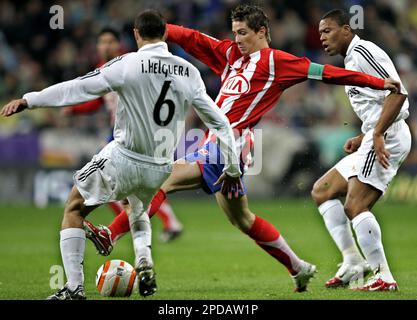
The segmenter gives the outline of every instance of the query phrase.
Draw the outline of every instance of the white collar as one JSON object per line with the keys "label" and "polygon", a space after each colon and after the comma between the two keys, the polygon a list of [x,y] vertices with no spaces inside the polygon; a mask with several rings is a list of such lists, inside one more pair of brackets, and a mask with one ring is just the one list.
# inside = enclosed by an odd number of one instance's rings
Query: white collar
{"label": "white collar", "polygon": [[351,41],[349,45],[346,53],[346,57],[348,56],[355,45],[360,41],[360,37],[357,35],[355,35]]}
{"label": "white collar", "polygon": [[161,48],[165,50],[168,50],[167,42],[161,41],[160,42],[143,45],[140,49],[139,47],[138,52],[140,51],[149,50],[153,50],[160,47]]}

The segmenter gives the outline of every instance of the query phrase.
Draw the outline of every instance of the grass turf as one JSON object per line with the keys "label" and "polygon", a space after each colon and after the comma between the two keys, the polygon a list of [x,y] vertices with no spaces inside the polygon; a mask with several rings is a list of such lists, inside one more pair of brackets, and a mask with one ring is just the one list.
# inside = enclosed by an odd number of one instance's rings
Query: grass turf
{"label": "grass turf", "polygon": [[[319,272],[309,287],[309,291],[302,294],[293,293],[293,284],[285,268],[279,264],[227,221],[213,199],[207,199],[195,201],[177,199],[171,203],[185,227],[185,232],[180,238],[169,244],[160,244],[156,238],[161,228],[160,220],[153,218],[154,236],[153,252],[159,289],[156,295],[146,299],[197,299],[201,300],[222,299],[234,300],[245,299],[393,299],[417,299],[417,268],[416,249],[417,241],[415,204],[381,203],[376,206],[374,211],[381,225],[385,249],[391,269],[400,287],[400,291],[392,293],[369,293],[340,289],[325,289],[323,283],[334,274],[341,259],[334,244],[326,231],[321,218],[310,200],[251,201],[250,206],[253,211],[273,223],[300,257],[317,265]],[[59,249],[59,231],[63,208],[55,205],[42,210],[31,206],[2,206],[0,209],[0,299],[43,299],[54,291],[50,287],[52,265],[62,264]],[[85,282],[88,299],[102,299],[95,289],[95,272],[109,258],[125,260],[133,264],[134,259],[130,234],[119,240],[110,258],[96,255],[92,243],[87,242],[85,265]],[[109,223],[113,214],[105,207],[89,215],[92,222],[99,223]],[[129,299],[140,299],[136,291]]]}

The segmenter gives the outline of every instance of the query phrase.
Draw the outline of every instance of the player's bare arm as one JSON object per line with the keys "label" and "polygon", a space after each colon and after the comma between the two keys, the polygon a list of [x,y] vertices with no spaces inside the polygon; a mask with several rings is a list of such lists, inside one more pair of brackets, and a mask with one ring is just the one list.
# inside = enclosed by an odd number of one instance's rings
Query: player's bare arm
{"label": "player's bare arm", "polygon": [[376,125],[374,130],[373,137],[374,148],[376,155],[377,159],[383,167],[387,169],[389,166],[389,162],[388,160],[390,156],[389,152],[385,148],[384,134],[389,127],[390,127],[397,117],[401,109],[403,104],[407,97],[407,95],[397,93],[393,93],[385,98],[382,112],[380,117]]}
{"label": "player's bare arm", "polygon": [[28,104],[26,100],[24,99],[17,99],[11,101],[3,107],[1,111],[0,112],[1,115],[5,117],[8,117],[12,115],[20,112],[28,108]]}
{"label": "player's bare arm", "polygon": [[356,151],[357,151],[360,146],[365,135],[363,133],[359,135],[348,139],[345,143],[344,146],[344,151],[348,154],[350,154]]}

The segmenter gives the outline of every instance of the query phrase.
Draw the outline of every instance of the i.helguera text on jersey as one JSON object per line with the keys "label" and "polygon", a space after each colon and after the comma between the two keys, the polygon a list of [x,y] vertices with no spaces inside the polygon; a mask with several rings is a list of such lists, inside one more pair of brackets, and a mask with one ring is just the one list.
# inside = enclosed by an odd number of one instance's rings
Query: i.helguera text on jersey
{"label": "i.helguera text on jersey", "polygon": [[146,61],[142,60],[141,61],[141,67],[142,73],[147,73],[162,74],[166,77],[169,75],[177,75],[182,76],[189,77],[189,69],[190,68],[179,65],[166,64],[161,62],[160,60],[154,60],[150,59]]}

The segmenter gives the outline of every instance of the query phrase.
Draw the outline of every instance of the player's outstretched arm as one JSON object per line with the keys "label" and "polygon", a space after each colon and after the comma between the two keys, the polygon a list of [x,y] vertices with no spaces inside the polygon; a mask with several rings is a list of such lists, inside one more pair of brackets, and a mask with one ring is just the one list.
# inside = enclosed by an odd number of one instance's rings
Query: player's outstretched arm
{"label": "player's outstretched arm", "polygon": [[[401,86],[399,82],[390,78],[382,79],[366,74],[341,68],[326,64],[327,65],[322,66],[322,71],[321,66],[314,63],[311,63],[310,69],[319,74],[324,82],[329,83],[343,85],[347,85],[365,87],[369,87],[373,89],[382,90],[389,90],[394,93],[399,93],[401,90]],[[309,71],[310,76],[310,70]]]}
{"label": "player's outstretched arm", "polygon": [[17,99],[11,101],[3,107],[1,111],[0,110],[0,115],[5,116],[3,117],[8,117],[12,115],[20,112],[28,108],[28,105],[26,100],[24,99]]}

